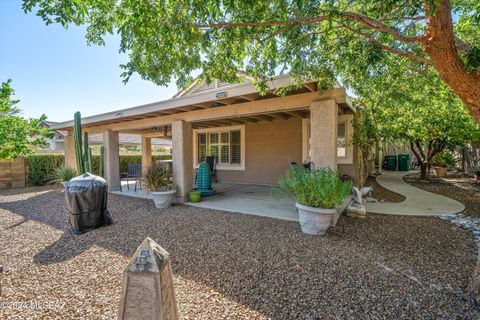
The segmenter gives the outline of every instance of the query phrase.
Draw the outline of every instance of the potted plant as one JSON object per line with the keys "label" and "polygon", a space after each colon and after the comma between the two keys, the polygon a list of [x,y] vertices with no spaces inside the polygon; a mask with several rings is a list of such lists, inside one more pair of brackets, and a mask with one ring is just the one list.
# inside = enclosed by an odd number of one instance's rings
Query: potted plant
{"label": "potted plant", "polygon": [[299,220],[302,232],[314,235],[324,235],[329,226],[336,211],[335,206],[341,204],[344,198],[351,192],[352,184],[350,181],[342,181],[337,172],[329,168],[322,168],[311,171],[302,169],[298,167],[292,167],[279,182],[279,189],[295,199],[299,215]]}
{"label": "potted plant", "polygon": [[73,178],[77,176],[77,174],[76,170],[70,167],[66,166],[62,167],[59,167],[55,170],[55,174],[57,181],[61,183],[63,185],[64,189],[67,187],[69,181]]}
{"label": "potted plant", "polygon": [[149,192],[151,199],[153,199],[156,207],[159,208],[167,208],[171,206],[176,190],[175,186],[173,182],[173,176],[169,171],[167,167],[160,163],[153,163],[147,167],[144,172],[144,176],[146,187]]}
{"label": "potted plant", "polygon": [[193,190],[188,193],[189,201],[193,203],[198,203],[201,199],[201,192],[199,191]]}
{"label": "potted plant", "polygon": [[454,157],[452,153],[447,151],[443,151],[438,153],[433,157],[431,161],[434,168],[437,176],[441,178],[442,178],[446,177],[448,168],[452,167],[455,165],[455,161]]}

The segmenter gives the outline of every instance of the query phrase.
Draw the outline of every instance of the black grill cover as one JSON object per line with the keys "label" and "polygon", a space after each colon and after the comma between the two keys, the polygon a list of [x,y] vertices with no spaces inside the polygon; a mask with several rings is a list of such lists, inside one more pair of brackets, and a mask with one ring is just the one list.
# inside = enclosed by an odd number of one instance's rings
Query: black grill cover
{"label": "black grill cover", "polygon": [[73,178],[68,184],[65,190],[65,197],[69,213],[69,221],[74,233],[79,234],[86,232],[98,227],[112,224],[112,218],[107,208],[108,186],[105,180],[98,176],[87,173],[83,174],[83,175]]}

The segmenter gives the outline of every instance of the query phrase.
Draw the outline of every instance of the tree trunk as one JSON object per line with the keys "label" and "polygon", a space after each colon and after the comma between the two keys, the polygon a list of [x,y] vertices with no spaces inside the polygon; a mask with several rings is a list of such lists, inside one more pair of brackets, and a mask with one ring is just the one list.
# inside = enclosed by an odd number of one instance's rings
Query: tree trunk
{"label": "tree trunk", "polygon": [[[417,141],[416,143],[410,142],[410,148],[413,153],[417,159],[418,164],[419,162],[420,168],[420,180],[426,180],[428,171],[427,170],[428,162],[424,159],[426,158],[420,144],[421,143]],[[417,146],[418,150],[414,148]]]}
{"label": "tree trunk", "polygon": [[[437,71],[442,80],[453,90],[469,109],[476,122],[480,124],[480,72],[468,72],[465,67],[459,55],[453,32],[453,27],[451,15],[450,0],[441,0],[435,14],[427,18],[427,29],[423,43],[424,50],[428,55],[432,64]],[[431,11],[428,5],[426,10]]]}
{"label": "tree trunk", "polygon": [[420,175],[420,180],[426,180],[427,178],[428,167],[427,163],[423,162],[421,162],[420,165],[420,170],[421,168]]}

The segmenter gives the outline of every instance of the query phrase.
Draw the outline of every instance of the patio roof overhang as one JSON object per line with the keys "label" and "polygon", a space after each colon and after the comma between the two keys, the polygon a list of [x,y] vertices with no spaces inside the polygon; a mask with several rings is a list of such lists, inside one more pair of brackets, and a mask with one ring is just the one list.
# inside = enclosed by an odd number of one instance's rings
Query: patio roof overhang
{"label": "patio roof overhang", "polygon": [[[339,106],[339,113],[351,113],[355,112],[344,88],[338,88],[326,91],[321,93],[317,92],[317,82],[306,82],[303,87],[290,91],[284,96],[279,96],[273,92],[277,89],[293,85],[292,79],[288,75],[274,78],[270,81],[266,96],[260,95],[252,83],[234,84],[211,90],[135,107],[83,118],[82,127],[87,128],[89,133],[98,133],[109,129],[115,131],[142,134],[153,137],[164,135],[164,127],[169,127],[174,120],[184,120],[190,122],[194,128],[228,125],[253,122],[279,120],[294,117],[308,117],[308,106],[313,102],[330,99],[334,99]],[[53,125],[53,129],[72,130],[74,121],[68,121]]]}

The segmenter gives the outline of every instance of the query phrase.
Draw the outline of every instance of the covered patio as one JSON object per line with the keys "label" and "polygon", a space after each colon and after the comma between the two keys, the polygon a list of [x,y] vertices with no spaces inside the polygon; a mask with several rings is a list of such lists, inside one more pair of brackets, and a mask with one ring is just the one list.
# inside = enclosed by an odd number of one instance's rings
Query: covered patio
{"label": "covered patio", "polygon": [[[343,88],[317,92],[317,82],[308,82],[284,95],[277,93],[278,89],[293,86],[295,82],[288,76],[280,76],[271,80],[266,94],[260,94],[250,80],[240,84],[224,84],[217,82],[210,86],[200,83],[168,100],[82,119],[82,129],[90,134],[102,133],[105,150],[105,176],[111,192],[119,191],[121,186],[119,164],[119,133],[141,134],[142,168],[148,166],[152,161],[151,147],[153,137],[164,137],[172,140],[173,174],[177,190],[176,201],[180,203],[186,202],[188,193],[194,186],[195,169],[208,155],[217,157],[216,171],[219,179],[217,205],[230,199],[233,192],[249,197],[249,205],[238,206],[236,212],[270,202],[268,188],[259,185],[275,185],[292,163],[312,162],[315,167],[330,167],[356,179],[356,156],[350,142],[353,132],[351,121],[355,113]],[[72,131],[73,121],[58,124],[54,127],[70,132],[65,138],[65,158],[67,166],[76,167],[75,161]],[[282,201],[275,210],[286,219],[296,219],[296,211],[280,210]],[[230,183],[251,186],[232,189]],[[293,208],[291,201],[287,206]]]}
{"label": "covered patio", "polygon": [[[272,197],[272,187],[265,185],[242,184],[230,183],[216,183],[212,186],[216,189],[216,194],[210,197],[203,197],[201,201],[197,203],[185,202],[184,204],[196,207],[204,208],[262,216],[292,221],[298,221],[298,215],[293,201],[284,197]],[[128,190],[127,188],[127,182],[122,180],[122,191],[111,191],[115,194],[140,198],[149,199],[148,191],[142,188],[134,190],[132,181]]]}

